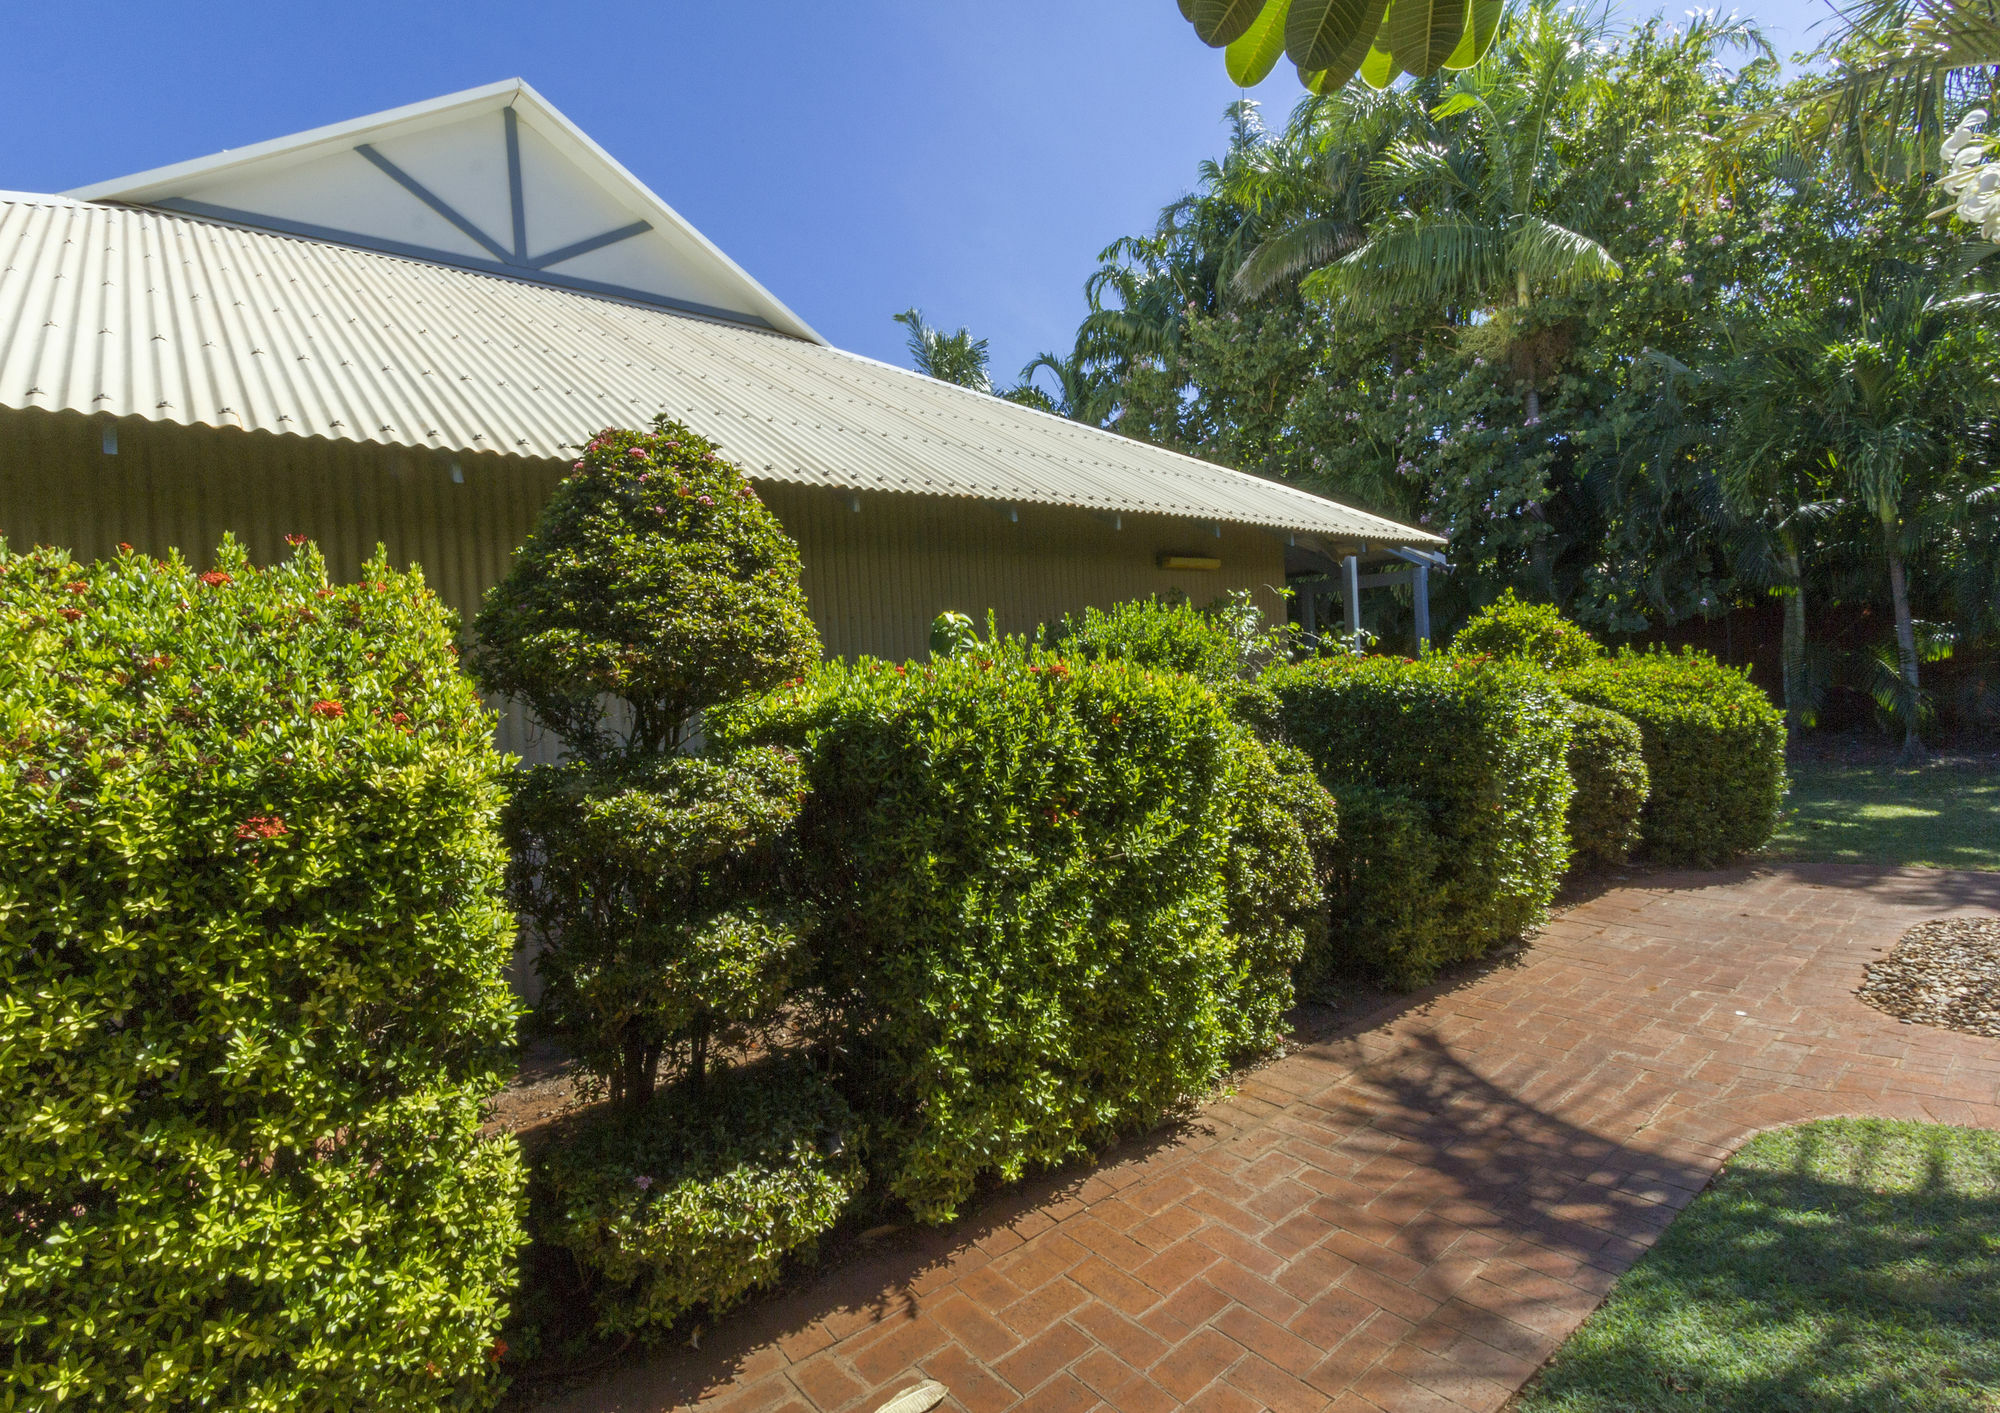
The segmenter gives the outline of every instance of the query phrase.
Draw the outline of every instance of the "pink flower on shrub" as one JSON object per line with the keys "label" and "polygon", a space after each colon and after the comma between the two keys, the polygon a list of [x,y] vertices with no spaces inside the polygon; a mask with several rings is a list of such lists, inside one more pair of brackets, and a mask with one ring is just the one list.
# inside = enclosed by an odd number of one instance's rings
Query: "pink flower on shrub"
{"label": "pink flower on shrub", "polygon": [[713,506],[716,502],[709,496],[705,494],[698,497],[698,503],[705,506]]}
{"label": "pink flower on shrub", "polygon": [[650,1190],[654,1180],[649,1176],[645,1175],[641,1175],[634,1178],[634,1186],[643,1192]]}
{"label": "pink flower on shrub", "polygon": [[286,835],[290,831],[281,816],[252,815],[237,827],[235,838],[240,841],[262,841]]}

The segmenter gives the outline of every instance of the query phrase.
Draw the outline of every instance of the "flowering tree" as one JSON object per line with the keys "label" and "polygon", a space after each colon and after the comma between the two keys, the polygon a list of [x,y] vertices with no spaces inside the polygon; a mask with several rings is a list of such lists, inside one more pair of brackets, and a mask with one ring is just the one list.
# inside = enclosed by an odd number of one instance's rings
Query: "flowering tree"
{"label": "flowering tree", "polygon": [[1971,109],[1942,143],[1941,155],[1947,169],[1937,184],[1954,198],[1951,204],[1932,214],[1936,216],[1956,215],[1980,230],[1981,238],[1988,242],[2000,241],[2000,160],[1991,155],[1997,143],[1977,131],[1989,119],[1985,109]]}
{"label": "flowering tree", "polygon": [[520,697],[568,749],[569,760],[527,771],[508,812],[512,897],[544,945],[538,961],[547,1017],[617,1100],[644,1103],[663,1059],[677,1062],[698,1085],[714,1048],[734,1028],[766,1016],[781,995],[798,936],[774,889],[774,844],[795,813],[803,788],[798,762],[785,751],[757,746],[724,754],[702,750],[701,713],[799,676],[818,658],[818,638],[806,614],[797,549],[742,475],[697,434],[662,417],[650,432],[604,431],[590,443],[478,617],[474,670],[485,689]]}

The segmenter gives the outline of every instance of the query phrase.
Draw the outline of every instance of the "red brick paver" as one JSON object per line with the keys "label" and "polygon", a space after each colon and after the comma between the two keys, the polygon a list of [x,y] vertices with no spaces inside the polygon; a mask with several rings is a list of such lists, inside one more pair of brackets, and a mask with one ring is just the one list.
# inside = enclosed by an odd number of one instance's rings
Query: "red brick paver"
{"label": "red brick paver", "polygon": [[699,1407],[719,1413],[865,1413],[920,1376],[943,1380],[956,1407],[982,1413],[1013,1409],[1304,1413],[1498,1409],[1745,1138],[1764,1128],[1830,1114],[1874,1114],[2000,1127],[2000,1043],[1896,1021],[1853,999],[1863,964],[1919,919],[2000,911],[2000,875],[1803,866],[1755,873],[1655,875],[1604,894],[1560,916],[1521,958],[1456,987],[1417,995],[1353,1033],[1303,1048],[1256,1073],[1184,1131],[1125,1146],[1094,1170],[1029,1183],[945,1231],[907,1234],[724,1322],[701,1347],[667,1350],[548,1405],[549,1413]]}

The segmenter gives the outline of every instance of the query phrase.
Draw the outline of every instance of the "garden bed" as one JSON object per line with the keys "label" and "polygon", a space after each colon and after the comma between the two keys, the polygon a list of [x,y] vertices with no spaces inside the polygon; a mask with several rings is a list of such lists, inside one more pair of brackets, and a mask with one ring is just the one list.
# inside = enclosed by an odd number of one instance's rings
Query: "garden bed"
{"label": "garden bed", "polygon": [[1908,1022],[1935,1025],[1976,1035],[2000,1037],[2000,918],[1961,918],[1930,921],[1908,930],[1884,959],[1866,966],[1866,980],[1856,993],[1865,1003]]}

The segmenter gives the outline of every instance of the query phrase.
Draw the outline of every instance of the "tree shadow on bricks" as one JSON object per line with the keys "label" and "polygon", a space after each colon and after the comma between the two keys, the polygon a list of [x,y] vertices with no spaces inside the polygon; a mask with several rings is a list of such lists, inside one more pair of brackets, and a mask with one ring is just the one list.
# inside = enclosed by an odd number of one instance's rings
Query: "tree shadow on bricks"
{"label": "tree shadow on bricks", "polygon": [[795,1268],[782,1285],[713,1321],[702,1321],[698,1345],[690,1342],[693,1326],[676,1327],[666,1341],[570,1379],[554,1379],[512,1391],[507,1407],[549,1413],[623,1413],[691,1407],[784,1362],[771,1356],[773,1345],[795,1359],[876,1323],[914,1319],[943,1294],[954,1277],[1018,1246],[1060,1220],[1140,1179],[1142,1164],[1185,1142],[1211,1142],[1218,1129],[1198,1113],[1119,1142],[1093,1156],[1007,1184],[984,1183],[959,1219],[938,1228],[908,1225],[868,1233],[838,1229],[823,1242],[817,1264]]}
{"label": "tree shadow on bricks", "polygon": [[[1538,1072],[1518,1086],[1477,1073],[1434,1035],[1415,1035],[1390,1059],[1357,1065],[1349,1082],[1281,1119],[1299,1138],[1285,1150],[1360,1188],[1320,1208],[1320,1214],[1428,1267],[1455,1253],[1470,1232],[1508,1243],[1503,1265],[1476,1274],[1496,1290],[1468,1292],[1532,1329],[1547,1323],[1533,1309],[1550,1294],[1541,1282],[1519,1280],[1521,1303],[1508,1301],[1508,1282],[1522,1266],[1595,1297],[1608,1283],[1600,1277],[1623,1269],[1709,1180],[1707,1166],[1615,1142],[1552,1113],[1552,1102],[1588,1104],[1598,1097],[1589,1084]],[[1477,1249],[1499,1254],[1492,1240],[1481,1240]]]}

